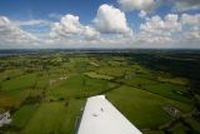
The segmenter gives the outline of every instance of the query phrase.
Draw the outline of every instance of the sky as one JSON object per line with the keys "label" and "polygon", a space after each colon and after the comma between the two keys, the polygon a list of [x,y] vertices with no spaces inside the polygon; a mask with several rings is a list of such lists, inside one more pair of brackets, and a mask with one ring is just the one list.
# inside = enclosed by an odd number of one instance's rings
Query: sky
{"label": "sky", "polygon": [[0,0],[0,49],[15,48],[184,48],[200,49],[200,0],[86,0],[9,0]]}

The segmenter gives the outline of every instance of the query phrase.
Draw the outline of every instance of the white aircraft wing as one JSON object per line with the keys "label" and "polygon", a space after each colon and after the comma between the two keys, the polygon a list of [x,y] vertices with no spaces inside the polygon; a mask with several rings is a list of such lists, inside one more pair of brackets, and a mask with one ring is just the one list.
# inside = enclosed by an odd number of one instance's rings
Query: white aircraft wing
{"label": "white aircraft wing", "polygon": [[82,117],[80,121],[80,124],[77,131],[77,134],[143,134],[130,122],[106,99],[104,95],[99,95],[101,96],[96,96],[88,98],[86,103]]}

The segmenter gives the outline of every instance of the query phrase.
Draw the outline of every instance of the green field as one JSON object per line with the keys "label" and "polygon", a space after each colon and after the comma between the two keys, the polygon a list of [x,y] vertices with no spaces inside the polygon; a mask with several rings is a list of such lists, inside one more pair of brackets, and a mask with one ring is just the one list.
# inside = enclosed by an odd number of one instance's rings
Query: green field
{"label": "green field", "polygon": [[[197,79],[194,72],[194,78],[184,73],[187,71],[181,71],[175,74],[176,67],[183,70],[185,66],[181,66],[165,65],[160,61],[155,59],[157,66],[153,69],[154,63],[150,64],[155,58],[153,54],[145,55],[139,54],[120,55],[116,54],[112,55],[106,54],[75,54],[56,53],[52,54],[45,54],[4,57],[0,57],[0,113],[7,111],[11,111],[12,124],[0,128],[0,134],[71,134],[75,133],[76,120],[80,116],[81,110],[84,106],[87,98],[94,95],[105,94],[107,97],[117,108],[121,112],[137,127],[143,132],[147,134],[162,134],[169,133],[176,134],[189,132],[194,133],[200,133],[200,128],[199,117],[191,111],[198,110],[199,102],[199,92],[191,90],[190,86],[193,87],[192,82]],[[178,115],[174,116],[167,111],[165,107],[171,107],[175,108],[179,111]],[[170,57],[164,55],[162,58]],[[198,69],[191,69],[198,72]],[[180,59],[182,57],[178,55]]]}

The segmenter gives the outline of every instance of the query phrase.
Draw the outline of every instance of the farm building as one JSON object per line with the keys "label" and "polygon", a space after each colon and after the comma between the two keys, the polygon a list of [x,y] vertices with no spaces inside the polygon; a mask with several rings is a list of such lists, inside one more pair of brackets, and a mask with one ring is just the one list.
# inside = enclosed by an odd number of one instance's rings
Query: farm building
{"label": "farm building", "polygon": [[5,126],[3,125],[11,124],[9,123],[13,120],[11,119],[10,118],[10,113],[9,112],[5,112],[7,113],[0,114],[0,127]]}
{"label": "farm building", "polygon": [[77,134],[141,134],[141,132],[130,122],[107,100],[104,95],[99,95],[101,96],[97,96],[88,98],[82,117],[80,121],[80,124],[77,131]]}

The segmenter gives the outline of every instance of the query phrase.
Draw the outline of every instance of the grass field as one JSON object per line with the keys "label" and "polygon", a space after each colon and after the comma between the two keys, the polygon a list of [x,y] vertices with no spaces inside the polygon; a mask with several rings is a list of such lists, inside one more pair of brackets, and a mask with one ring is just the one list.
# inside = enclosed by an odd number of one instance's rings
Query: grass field
{"label": "grass field", "polygon": [[164,106],[169,105],[175,106],[176,107],[182,110],[180,111],[186,112],[190,111],[191,107],[192,106],[183,103],[179,103],[179,102],[162,97],[161,96],[150,93],[143,90],[138,89],[130,87],[123,86],[107,94],[108,97],[111,101],[121,111],[123,111],[124,115],[126,115],[128,119],[140,128],[155,127],[166,122],[171,120],[172,118],[163,110]]}
{"label": "grass field", "polygon": [[[76,120],[80,115],[81,108],[84,107],[87,97],[93,96],[101,94],[106,94],[107,98],[135,125],[143,132],[147,134],[164,134],[169,132],[178,134],[183,133],[187,130],[191,132],[200,132],[200,124],[197,118],[192,118],[192,112],[196,107],[200,99],[198,93],[193,97],[188,87],[191,78],[174,74],[169,71],[157,71],[141,63],[146,61],[146,59],[142,60],[140,55],[138,63],[137,56],[103,55],[93,54],[89,55],[85,54],[69,55],[71,54],[55,53],[57,54],[28,55],[22,56],[4,57],[0,58],[0,113],[7,111],[11,111],[12,124],[0,128],[0,133],[5,134],[70,134],[75,133]],[[180,111],[179,118],[171,116],[165,109],[168,106],[173,107]]]}

